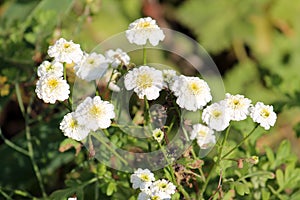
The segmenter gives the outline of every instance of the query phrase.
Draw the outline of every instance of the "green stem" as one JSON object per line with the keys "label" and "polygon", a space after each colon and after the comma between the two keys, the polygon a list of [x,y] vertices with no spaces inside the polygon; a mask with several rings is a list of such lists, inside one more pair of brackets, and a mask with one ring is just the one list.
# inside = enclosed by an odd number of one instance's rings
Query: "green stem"
{"label": "green stem", "polygon": [[223,159],[227,157],[229,155],[235,150],[243,144],[253,133],[259,125],[260,124],[256,124],[256,126],[244,137],[242,141],[229,151],[224,155],[223,155],[221,159]]}
{"label": "green stem", "polygon": [[2,130],[0,127],[0,136],[2,140],[3,140],[6,145],[18,152],[26,156],[29,156],[29,154],[26,150],[21,147],[20,147],[4,137],[3,133],[2,135]]}
{"label": "green stem", "polygon": [[95,80],[94,84],[95,82],[95,94],[96,96],[100,96],[98,89],[97,81]]}
{"label": "green stem", "polygon": [[[104,138],[101,138],[99,133],[93,132],[92,131],[92,135],[102,144],[108,149],[118,158],[126,165],[128,165],[128,162],[123,158],[110,146],[102,139]],[[102,129],[102,130],[104,133],[109,134],[107,130],[108,129]]]}
{"label": "green stem", "polygon": [[47,194],[46,194],[40,171],[38,166],[34,158],[34,152],[32,143],[31,134],[29,123],[29,117],[28,113],[32,112],[31,111],[31,108],[29,104],[25,112],[24,105],[22,99],[22,97],[18,83],[15,84],[16,93],[19,105],[20,108],[22,113],[25,120],[25,132],[27,143],[28,152],[28,156],[29,156],[36,176],[42,193],[43,198],[47,198]]}
{"label": "green stem", "polygon": [[146,65],[147,61],[146,51],[146,47],[144,45],[143,48],[143,64]]}
{"label": "green stem", "polygon": [[[204,183],[206,181],[206,179],[202,170],[202,166],[201,168],[198,168],[199,174],[200,172],[201,179]],[[197,157],[194,151],[193,147],[192,146],[191,152],[194,159],[197,160]]]}
{"label": "green stem", "polygon": [[0,188],[0,194],[4,197],[6,198],[4,199],[11,200],[12,200],[12,198]]}
{"label": "green stem", "polygon": [[206,189],[211,178],[213,173],[218,165],[220,165],[220,160],[221,162],[222,156],[223,148],[227,139],[229,134],[230,126],[229,126],[226,131],[225,135],[222,142],[218,153],[217,160],[213,165],[213,166],[210,171],[202,187],[202,190],[200,190],[200,194],[198,196],[198,200],[203,199],[203,195],[206,190]]}
{"label": "green stem", "polygon": [[172,182],[175,184],[179,191],[183,194],[184,198],[185,199],[189,200],[190,199],[189,195],[181,185],[177,183],[176,176],[175,178],[175,173],[173,167],[169,164],[171,164],[168,158],[164,148],[163,148],[159,142],[158,141],[159,146],[163,153],[164,157],[167,161],[168,165],[167,167],[168,171],[172,178]]}
{"label": "green stem", "polygon": [[149,125],[150,119],[149,107],[149,103],[145,94],[144,99],[144,124],[145,126]]}

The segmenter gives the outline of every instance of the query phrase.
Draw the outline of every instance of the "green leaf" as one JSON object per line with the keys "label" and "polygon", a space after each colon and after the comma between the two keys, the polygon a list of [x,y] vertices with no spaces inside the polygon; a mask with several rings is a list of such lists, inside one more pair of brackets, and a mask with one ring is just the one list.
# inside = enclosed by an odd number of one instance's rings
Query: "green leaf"
{"label": "green leaf", "polygon": [[265,189],[262,189],[262,200],[269,200],[270,198],[270,192]]}
{"label": "green leaf", "polygon": [[249,194],[250,192],[250,190],[247,184],[239,182],[235,182],[234,185],[236,190],[239,195],[244,196],[245,194]]}
{"label": "green leaf", "polygon": [[233,200],[235,196],[235,191],[234,190],[230,190],[223,196],[223,200]]}
{"label": "green leaf", "polygon": [[280,189],[284,189],[284,183],[285,185],[284,177],[283,173],[281,169],[277,169],[276,172],[276,179]]}
{"label": "green leaf", "polygon": [[108,196],[110,196],[116,191],[117,191],[116,183],[114,182],[110,182],[108,185],[106,192],[107,197]]}

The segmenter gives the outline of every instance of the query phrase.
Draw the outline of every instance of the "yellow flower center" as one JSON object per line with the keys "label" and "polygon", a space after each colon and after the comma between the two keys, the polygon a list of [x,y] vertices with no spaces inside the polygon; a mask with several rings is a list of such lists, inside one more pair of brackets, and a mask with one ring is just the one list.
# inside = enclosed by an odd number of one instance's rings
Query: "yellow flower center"
{"label": "yellow flower center", "polygon": [[241,102],[237,99],[234,99],[232,102],[234,106],[238,106],[240,103]]}
{"label": "yellow flower center", "polygon": [[142,22],[138,24],[138,28],[150,28],[151,26],[150,22],[146,21],[147,22]]}
{"label": "yellow flower center", "polygon": [[50,79],[47,84],[49,88],[54,89],[58,86],[59,82],[55,79]]}
{"label": "yellow flower center", "polygon": [[151,197],[151,200],[160,200],[160,197],[158,196],[155,196]]}
{"label": "yellow flower center", "polygon": [[89,59],[88,62],[89,64],[93,65],[95,62],[95,60],[93,59]]}
{"label": "yellow flower center", "polygon": [[149,182],[150,180],[150,176],[149,178],[148,174],[141,174],[140,178],[145,182]]}
{"label": "yellow flower center", "polygon": [[47,66],[46,67],[46,71],[50,71],[54,69],[53,65],[51,64]]}
{"label": "yellow flower center", "polygon": [[146,74],[142,74],[138,76],[137,79],[137,86],[142,88],[145,89],[151,87],[152,87],[153,83],[153,81],[151,77],[148,77],[150,76]]}
{"label": "yellow flower center", "polygon": [[198,132],[199,137],[200,136],[203,137],[205,137],[207,133],[205,131],[201,130]]}
{"label": "yellow flower center", "polygon": [[69,43],[65,43],[63,47],[66,49],[70,47],[71,45]]}
{"label": "yellow flower center", "polygon": [[215,110],[212,112],[212,117],[213,115],[216,119],[217,118],[222,114],[219,110]]}
{"label": "yellow flower center", "polygon": [[167,184],[165,183],[160,183],[159,186],[159,188],[164,189],[168,188],[167,187]]}
{"label": "yellow flower center", "polygon": [[69,126],[73,129],[77,127],[78,125],[77,121],[73,119],[70,121],[70,122]]}
{"label": "yellow flower center", "polygon": [[94,105],[90,108],[90,114],[96,117],[98,117],[102,115],[103,113],[103,111],[100,106]]}
{"label": "yellow flower center", "polygon": [[264,108],[265,109],[262,109],[261,113],[260,113],[262,117],[267,118],[270,116],[270,112],[268,110]]}
{"label": "yellow flower center", "polygon": [[201,87],[195,82],[191,82],[188,87],[189,87],[190,91],[195,95],[196,95],[200,94],[201,90]]}

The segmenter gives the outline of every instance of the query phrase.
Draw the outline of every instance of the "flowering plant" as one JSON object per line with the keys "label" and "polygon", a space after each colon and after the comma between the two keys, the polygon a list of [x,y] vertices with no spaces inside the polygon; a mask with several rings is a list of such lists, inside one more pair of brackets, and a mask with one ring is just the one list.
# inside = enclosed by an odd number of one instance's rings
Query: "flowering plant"
{"label": "flowering plant", "polygon": [[[39,79],[36,86],[36,95],[46,103],[52,103],[69,99],[67,106],[71,112],[65,115],[59,126],[65,136],[82,142],[101,163],[102,145],[106,146],[110,160],[117,159],[117,161],[110,161],[110,167],[126,171],[134,170],[130,180],[133,188],[141,191],[136,199],[177,199],[181,198],[190,199],[196,198],[201,199],[205,197],[207,188],[211,178],[217,173],[220,177],[220,182],[214,193],[210,194],[213,199],[217,192],[222,198],[223,192],[221,185],[226,169],[222,164],[256,130],[259,125],[268,131],[275,123],[277,118],[272,106],[264,105],[261,101],[252,106],[251,100],[239,94],[235,95],[227,93],[225,99],[212,103],[213,98],[209,84],[201,78],[196,76],[177,75],[176,71],[169,69],[160,70],[148,65],[146,56],[147,50],[146,45],[148,41],[151,45],[156,46],[165,39],[164,31],[157,25],[155,20],[149,17],[139,19],[130,24],[126,34],[128,41],[134,44],[143,46],[143,64],[139,66],[130,63],[131,59],[128,54],[121,49],[107,49],[105,54],[83,52],[79,45],[61,38],[54,45],[49,47],[48,54],[54,61],[44,61],[38,68]],[[155,163],[141,165],[133,159],[130,151],[120,156],[119,151],[105,141],[118,130],[127,133],[122,128],[122,124],[118,124],[122,110],[114,100],[115,96],[111,93],[111,99],[105,100],[104,91],[100,90],[101,84],[99,80],[106,76],[110,77],[105,84],[107,89],[111,89],[113,93],[125,93],[121,91],[133,91],[131,95],[136,99],[136,103],[130,103],[135,106],[144,103],[138,111],[129,113],[136,117],[141,112],[141,119],[137,126],[141,128],[149,143],[148,151],[154,147],[163,153],[150,160]],[[71,63],[74,65],[74,71],[78,78],[88,82],[95,82],[95,92],[80,102],[73,112],[74,103],[70,95],[70,87],[67,82],[66,65]],[[253,129],[243,139],[241,143],[234,145],[231,149],[224,151],[228,137],[230,133],[231,123],[245,120],[249,117],[253,120]],[[183,123],[185,124],[177,131],[185,133],[183,140],[192,146],[185,149],[184,155],[176,156],[166,146],[170,144],[175,129],[173,125]],[[195,149],[208,151],[217,143],[218,152],[210,171],[205,173],[206,163],[195,153]],[[167,122],[162,122],[162,117],[156,118],[149,108],[156,103],[160,103],[162,100],[168,103],[157,111],[167,118],[173,115],[172,119]],[[243,168],[243,162],[256,165],[259,157],[252,156],[238,160],[238,168]],[[203,117],[193,124],[188,118],[182,117],[183,112],[198,113]],[[163,169],[163,179],[155,181],[154,175],[150,170]],[[190,188],[197,187],[195,194],[187,192],[186,183]],[[221,143],[216,142],[219,135],[223,138]],[[166,164],[161,163],[162,158],[166,160]],[[196,140],[197,148],[194,144],[192,140]],[[176,144],[185,146],[184,142]],[[144,166],[145,170],[139,167]],[[235,186],[238,191],[239,186]]]}
{"label": "flowering plant", "polygon": [[[167,64],[157,64],[154,55],[150,63],[152,49],[166,50],[165,45],[169,45],[168,40],[177,33],[159,27],[154,19],[147,17],[138,19],[131,23],[124,35],[129,47],[120,44],[117,48],[107,48],[103,45],[89,53],[82,50],[80,45],[61,37],[48,48],[49,60],[43,61],[37,69],[38,79],[35,86],[36,96],[45,103],[53,104],[62,103],[67,109],[57,125],[66,139],[61,142],[60,150],[63,152],[72,147],[76,148],[76,154],[82,157],[84,150],[80,147],[85,146],[89,153],[87,157],[78,159],[78,167],[71,172],[64,189],[54,191],[49,198],[56,199],[83,199],[91,190],[90,185],[94,186],[94,198],[127,199],[231,199],[243,197],[251,199],[267,199],[271,196],[284,199],[280,193],[290,187],[288,182],[300,171],[294,167],[295,161],[291,158],[286,167],[290,170],[284,174],[277,167],[285,162],[280,153],[274,155],[270,149],[266,149],[267,155],[260,158],[253,144],[259,135],[271,129],[275,125],[277,117],[272,106],[259,102],[254,103],[248,98],[240,94],[233,94],[217,91],[211,76],[207,75],[204,70],[197,70],[200,74],[194,75],[181,74],[180,66],[172,67]],[[43,183],[36,164],[34,165],[43,196],[48,197],[43,188]],[[282,152],[289,148],[285,142],[280,147]],[[275,173],[279,187],[274,186]],[[136,56],[135,51],[143,54]]]}

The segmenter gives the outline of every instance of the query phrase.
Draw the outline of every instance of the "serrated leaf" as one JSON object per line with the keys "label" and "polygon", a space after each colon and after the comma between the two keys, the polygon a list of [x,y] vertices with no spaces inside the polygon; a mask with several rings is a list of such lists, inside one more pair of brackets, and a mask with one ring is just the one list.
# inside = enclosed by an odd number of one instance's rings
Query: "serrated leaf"
{"label": "serrated leaf", "polygon": [[245,194],[249,194],[250,191],[248,185],[245,184],[240,182],[235,182],[234,185],[236,190],[239,195],[244,196]]}

